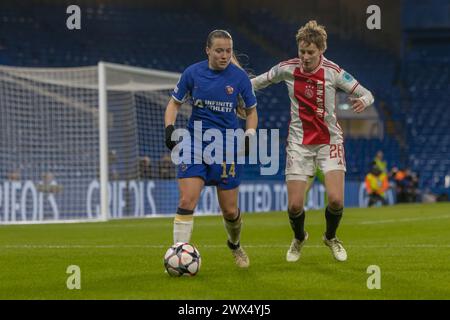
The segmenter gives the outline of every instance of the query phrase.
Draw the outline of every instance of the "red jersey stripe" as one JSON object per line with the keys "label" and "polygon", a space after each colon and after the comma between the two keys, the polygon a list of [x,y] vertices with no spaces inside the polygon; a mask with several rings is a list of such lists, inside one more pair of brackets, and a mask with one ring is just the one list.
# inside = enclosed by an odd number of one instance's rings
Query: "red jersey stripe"
{"label": "red jersey stripe", "polygon": [[324,62],[323,65],[325,67],[331,68],[338,72],[338,73],[341,72],[341,69],[329,64]]}
{"label": "red jersey stripe", "polygon": [[359,82],[357,82],[352,88],[350,92],[351,95],[359,84]]}
{"label": "red jersey stripe", "polygon": [[298,66],[298,63],[282,63],[284,64],[280,64],[280,67],[290,66],[293,65]]}
{"label": "red jersey stripe", "polygon": [[284,61],[280,63],[280,67],[287,65],[299,64],[299,59],[295,60],[292,60]]}
{"label": "red jersey stripe", "polygon": [[[294,72],[294,95],[299,105],[298,115],[302,123],[303,133],[303,137],[302,144],[330,144],[330,133],[324,118],[325,112],[325,72],[323,68],[320,68],[317,72],[310,76],[302,74],[300,68],[296,68]],[[322,88],[319,91],[317,87],[317,82],[321,83]]]}
{"label": "red jersey stripe", "polygon": [[332,66],[333,66],[338,69],[341,69],[338,65],[331,61],[327,59],[324,59],[324,63],[326,63]]}

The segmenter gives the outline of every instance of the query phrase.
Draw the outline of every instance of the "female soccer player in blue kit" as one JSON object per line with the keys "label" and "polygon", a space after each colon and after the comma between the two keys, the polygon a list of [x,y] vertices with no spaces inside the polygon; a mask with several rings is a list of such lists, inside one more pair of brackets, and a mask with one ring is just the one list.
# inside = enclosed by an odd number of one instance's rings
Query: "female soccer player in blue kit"
{"label": "female soccer player in blue kit", "polygon": [[[214,30],[208,36],[206,44],[206,52],[208,59],[189,66],[183,73],[177,85],[167,106],[165,116],[165,134],[167,147],[171,150],[177,145],[171,138],[173,132],[178,110],[185,101],[189,99],[192,106],[192,112],[187,128],[193,138],[195,122],[201,121],[202,133],[209,129],[218,129],[225,136],[226,129],[238,129],[239,122],[236,114],[238,101],[243,102],[246,115],[246,135],[255,135],[258,120],[256,108],[256,98],[248,75],[239,65],[233,53],[233,43],[231,35],[225,30]],[[193,226],[193,213],[199,199],[202,189],[206,185],[215,185],[217,189],[218,200],[223,215],[225,228],[228,235],[227,245],[231,250],[237,265],[244,268],[249,267],[249,258],[240,245],[240,237],[242,220],[238,206],[238,187],[240,183],[240,166],[234,162],[206,164],[205,159],[201,159],[200,163],[196,162],[179,164],[177,173],[180,195],[177,212],[173,224],[173,232],[174,242],[190,242]]]}

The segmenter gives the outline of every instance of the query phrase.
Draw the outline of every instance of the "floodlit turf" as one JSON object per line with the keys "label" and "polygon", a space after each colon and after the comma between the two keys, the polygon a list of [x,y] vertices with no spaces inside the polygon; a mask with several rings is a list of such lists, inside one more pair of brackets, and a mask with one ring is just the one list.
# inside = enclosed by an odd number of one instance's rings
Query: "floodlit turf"
{"label": "floodlit turf", "polygon": [[[292,235],[285,212],[244,215],[242,243],[251,258],[251,267],[246,271],[237,268],[225,243],[226,236],[221,217],[196,217],[192,241],[198,248],[202,256],[202,268],[196,277],[173,278],[164,273],[163,256],[172,239],[172,218],[113,221],[104,223],[10,226],[0,226],[0,299],[288,299],[450,299],[450,203],[428,205],[406,205],[367,209],[346,209],[338,234],[347,249],[349,260],[343,263],[334,261],[328,248],[324,246],[321,240],[325,225],[324,212],[308,211],[306,219],[306,229],[311,236],[303,249],[300,261],[291,264],[284,260]],[[81,270],[81,290],[67,290],[66,283],[68,276],[66,270],[69,265],[78,265]],[[367,267],[375,264],[381,268],[381,289],[367,289]]]}

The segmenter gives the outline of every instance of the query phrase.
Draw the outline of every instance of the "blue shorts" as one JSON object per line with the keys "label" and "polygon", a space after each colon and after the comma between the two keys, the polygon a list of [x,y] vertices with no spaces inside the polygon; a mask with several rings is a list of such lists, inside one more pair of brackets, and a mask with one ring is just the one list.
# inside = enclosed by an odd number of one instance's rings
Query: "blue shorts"
{"label": "blue shorts", "polygon": [[241,181],[240,176],[242,164],[213,164],[209,165],[204,163],[202,164],[183,164],[183,163],[177,166],[177,178],[180,179],[194,177],[199,177],[204,180],[206,186],[217,186],[218,188],[226,190],[233,189],[239,186]]}

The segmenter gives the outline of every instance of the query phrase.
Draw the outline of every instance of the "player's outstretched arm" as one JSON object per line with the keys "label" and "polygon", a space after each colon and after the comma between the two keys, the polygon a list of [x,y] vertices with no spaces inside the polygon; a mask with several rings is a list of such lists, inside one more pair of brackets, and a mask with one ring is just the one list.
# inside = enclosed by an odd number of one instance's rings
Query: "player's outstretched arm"
{"label": "player's outstretched arm", "polygon": [[266,72],[252,79],[251,80],[251,81],[253,88],[255,91],[263,89],[267,87],[273,83],[269,80],[269,72]]}
{"label": "player's outstretched arm", "polygon": [[359,113],[363,111],[374,102],[374,98],[372,94],[369,90],[365,88],[351,75],[347,72],[342,69],[336,74],[335,82],[336,86],[351,95],[350,100],[352,104],[352,108],[354,112]]}
{"label": "player's outstretched arm", "polygon": [[254,90],[258,90],[263,89],[271,85],[271,84],[278,83],[282,81],[286,80],[286,76],[290,76],[291,72],[289,69],[290,64],[283,64],[281,63],[274,66],[268,71],[250,80],[252,84]]}
{"label": "player's outstretched arm", "polygon": [[371,92],[362,86],[358,85],[350,98],[354,112],[359,113],[363,111],[369,106],[373,104],[374,100],[374,98]]}

